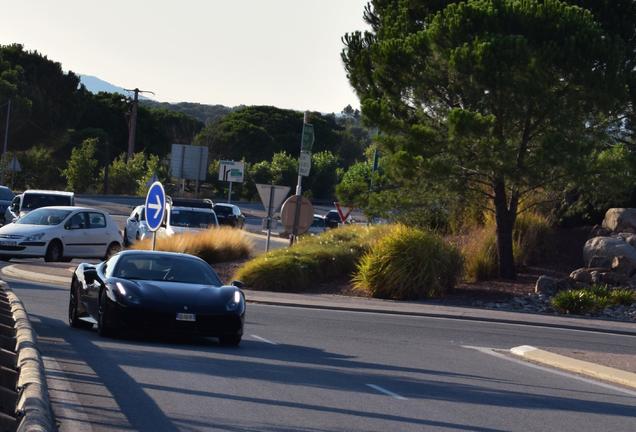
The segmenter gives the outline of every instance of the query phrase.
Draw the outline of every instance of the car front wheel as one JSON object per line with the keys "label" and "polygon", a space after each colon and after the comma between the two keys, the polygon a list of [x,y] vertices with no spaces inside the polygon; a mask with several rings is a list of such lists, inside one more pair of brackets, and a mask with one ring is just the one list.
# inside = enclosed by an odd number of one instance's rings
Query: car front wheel
{"label": "car front wheel", "polygon": [[45,262],[56,262],[60,261],[63,257],[63,250],[62,245],[59,240],[54,239],[50,242],[47,248],[44,259],[45,259]]}
{"label": "car front wheel", "polygon": [[76,279],[74,279],[71,288],[70,292],[69,305],[69,326],[76,328],[88,329],[92,327],[91,323],[84,321],[80,319],[78,311],[79,297],[79,290],[78,283]]}
{"label": "car front wheel", "polygon": [[110,320],[109,300],[105,289],[100,293],[100,298],[98,310],[98,319],[97,330],[99,335],[103,337],[112,337],[116,335],[113,329],[109,324]]}

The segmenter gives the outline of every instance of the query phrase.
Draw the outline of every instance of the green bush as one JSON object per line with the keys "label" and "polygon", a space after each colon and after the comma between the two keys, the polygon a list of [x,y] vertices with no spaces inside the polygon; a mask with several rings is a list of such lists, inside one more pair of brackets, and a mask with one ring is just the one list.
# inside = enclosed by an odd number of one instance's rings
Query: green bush
{"label": "green bush", "polygon": [[636,295],[632,289],[611,289],[605,285],[594,285],[588,288],[564,291],[559,292],[551,299],[551,303],[554,308],[561,313],[574,314],[592,314],[600,311],[609,306],[622,305],[629,306],[636,301]]}
{"label": "green bush", "polygon": [[275,291],[300,292],[309,290],[325,282],[334,281],[348,277],[352,274],[360,257],[368,250],[371,244],[388,229],[384,226],[369,227],[355,226],[349,226],[327,231],[319,236],[303,237],[301,241],[290,248],[275,250],[257,257],[249,261],[236,273],[235,278],[241,280],[251,289]]}
{"label": "green bush", "polygon": [[398,224],[385,236],[378,241],[362,258],[358,265],[353,281],[356,288],[370,293],[373,297],[397,299],[413,299],[442,296],[453,287],[461,272],[462,264],[461,256],[457,250],[432,233]]}

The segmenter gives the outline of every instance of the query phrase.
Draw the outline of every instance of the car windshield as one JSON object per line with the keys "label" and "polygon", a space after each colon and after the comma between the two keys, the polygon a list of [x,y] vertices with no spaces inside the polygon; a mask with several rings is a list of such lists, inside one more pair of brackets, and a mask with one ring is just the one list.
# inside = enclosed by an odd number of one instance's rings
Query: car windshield
{"label": "car windshield", "polygon": [[51,209],[47,208],[41,208],[29,213],[26,215],[18,219],[15,223],[19,224],[42,225],[58,225],[64,221],[71,212],[70,210]]}
{"label": "car windshield", "polygon": [[228,206],[223,206],[218,205],[214,206],[214,211],[218,214],[216,215],[221,215],[225,216],[228,215],[232,215],[232,208]]}
{"label": "car windshield", "polygon": [[22,210],[31,210],[43,207],[52,206],[68,206],[72,205],[71,197],[66,195],[46,194],[32,193],[28,193],[24,195],[22,205]]}
{"label": "car windshield", "polygon": [[113,273],[114,277],[129,279],[160,281],[169,281],[182,283],[199,284],[218,286],[223,285],[217,275],[208,264],[193,258],[185,256],[182,257],[173,255],[152,254],[126,255],[120,257]]}
{"label": "car windshield", "polygon": [[171,212],[171,217],[170,224],[176,227],[199,228],[207,228],[215,225],[215,221],[213,213],[209,212],[178,209],[173,209]]}
{"label": "car windshield", "polygon": [[10,201],[13,199],[14,195],[9,188],[0,188],[0,200],[9,201]]}

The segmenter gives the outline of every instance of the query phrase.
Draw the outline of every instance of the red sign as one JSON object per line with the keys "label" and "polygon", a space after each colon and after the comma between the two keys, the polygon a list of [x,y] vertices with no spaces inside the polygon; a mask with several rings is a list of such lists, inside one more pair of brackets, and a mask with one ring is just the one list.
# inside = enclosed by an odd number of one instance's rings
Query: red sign
{"label": "red sign", "polygon": [[340,217],[342,223],[344,224],[354,208],[355,207],[349,207],[346,213],[343,214],[343,212],[340,206],[339,202],[334,202],[334,204],[337,210]]}

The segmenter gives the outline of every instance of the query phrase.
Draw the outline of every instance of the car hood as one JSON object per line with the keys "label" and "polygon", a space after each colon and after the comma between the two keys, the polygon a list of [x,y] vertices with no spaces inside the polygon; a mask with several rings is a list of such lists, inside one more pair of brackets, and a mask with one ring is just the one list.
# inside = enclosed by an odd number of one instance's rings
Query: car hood
{"label": "car hood", "polygon": [[181,283],[165,281],[146,281],[136,280],[134,281],[126,281],[125,286],[133,296],[138,297],[140,305],[163,311],[197,313],[221,313],[226,311],[225,307],[232,297],[235,287],[227,286],[218,287],[210,285]]}
{"label": "car hood", "polygon": [[0,227],[0,235],[11,235],[26,236],[38,233],[47,232],[53,230],[55,230],[57,226],[36,225],[11,223]]}

